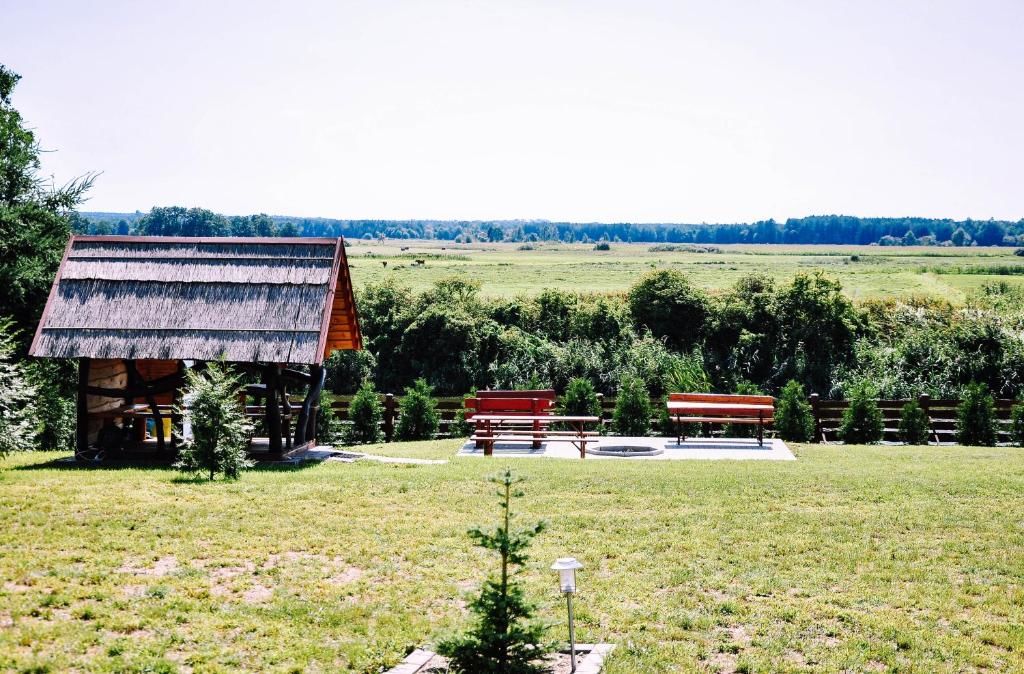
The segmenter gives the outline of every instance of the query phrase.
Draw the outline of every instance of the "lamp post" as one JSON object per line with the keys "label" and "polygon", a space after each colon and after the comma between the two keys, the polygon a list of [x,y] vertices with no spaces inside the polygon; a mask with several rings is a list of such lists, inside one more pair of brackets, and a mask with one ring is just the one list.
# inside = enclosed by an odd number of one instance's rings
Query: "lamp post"
{"label": "lamp post", "polygon": [[576,570],[584,567],[573,557],[565,557],[557,559],[550,569],[559,571],[559,581],[560,591],[566,596],[568,612],[568,617],[570,652],[570,672],[574,673],[576,669],[574,623],[572,597],[576,590]]}

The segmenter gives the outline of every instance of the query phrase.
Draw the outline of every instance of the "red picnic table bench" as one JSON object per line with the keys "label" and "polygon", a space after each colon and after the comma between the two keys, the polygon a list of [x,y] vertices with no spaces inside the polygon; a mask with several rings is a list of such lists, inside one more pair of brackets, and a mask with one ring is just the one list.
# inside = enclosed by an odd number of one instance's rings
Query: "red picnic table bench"
{"label": "red picnic table bench", "polygon": [[[530,422],[533,429],[539,433],[550,425],[550,416],[557,400],[556,392],[550,389],[540,390],[511,391],[507,390],[478,391],[475,397],[466,399],[464,404],[467,410],[466,421],[474,421],[477,434],[483,429],[483,422],[476,418],[481,414],[500,414],[521,417],[537,417]],[[539,438],[533,444],[534,449],[541,447]],[[483,440],[477,440],[477,447],[483,447]]]}
{"label": "red picnic table bench", "polygon": [[668,414],[674,419],[677,430],[677,443],[680,445],[685,436],[683,423],[751,424],[756,424],[758,428],[757,438],[759,446],[763,446],[763,433],[765,425],[774,423],[774,397],[764,395],[745,395],[690,393],[670,393],[667,403]]}
{"label": "red picnic table bench", "polygon": [[[485,456],[492,456],[495,442],[520,443],[530,443],[535,448],[539,448],[544,439],[558,439],[570,442],[579,450],[581,458],[586,457],[586,446],[590,438],[599,435],[596,431],[586,431],[586,425],[590,423],[597,424],[601,418],[594,416],[555,415],[525,415],[514,413],[499,413],[497,414],[478,414],[473,417],[477,422],[477,431],[470,439],[483,446]],[[555,430],[550,427],[554,423],[570,426],[568,430]],[[545,422],[543,427],[534,426],[539,422]]]}

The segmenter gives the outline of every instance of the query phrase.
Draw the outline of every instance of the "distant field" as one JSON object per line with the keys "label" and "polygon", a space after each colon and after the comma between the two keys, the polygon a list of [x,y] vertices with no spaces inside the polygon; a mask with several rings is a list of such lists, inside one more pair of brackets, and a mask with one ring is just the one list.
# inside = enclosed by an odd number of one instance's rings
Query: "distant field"
{"label": "distant field", "polygon": [[1012,248],[968,248],[778,245],[723,245],[718,253],[650,252],[651,244],[612,244],[612,251],[600,252],[585,244],[533,244],[534,250],[518,250],[522,244],[450,244],[433,241],[396,241],[383,243],[354,241],[348,250],[356,287],[391,277],[422,290],[441,277],[456,275],[481,281],[483,295],[500,296],[535,293],[549,287],[600,292],[623,291],[642,274],[653,268],[675,268],[684,272],[697,284],[713,292],[726,288],[745,275],[759,270],[785,282],[799,272],[821,269],[840,280],[846,292],[855,299],[912,294],[930,295],[960,301],[987,281],[998,280],[1017,285],[1024,284],[1024,258],[1013,255]]}

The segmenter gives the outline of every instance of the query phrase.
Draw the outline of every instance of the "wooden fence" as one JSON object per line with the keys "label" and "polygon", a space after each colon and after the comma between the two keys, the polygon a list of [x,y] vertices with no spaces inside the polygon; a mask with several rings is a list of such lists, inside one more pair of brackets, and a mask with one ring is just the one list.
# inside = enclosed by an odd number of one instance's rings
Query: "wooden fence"
{"label": "wooden fence", "polygon": [[[932,399],[925,394],[917,399],[929,420],[931,442],[951,443],[956,441],[957,409],[960,401],[952,399]],[[818,394],[812,394],[809,399],[814,418],[815,442],[837,441],[843,414],[849,406],[849,400],[822,400]],[[884,419],[884,441],[899,441],[898,429],[902,408],[910,400],[876,400]],[[435,397],[441,421],[439,435],[450,435],[450,427],[456,416],[456,412],[464,408],[464,397]],[[401,405],[401,398],[392,394],[386,394],[379,396],[383,407],[382,429],[387,440],[392,441]],[[999,442],[1010,442],[1010,419],[1012,407],[1021,401],[998,398],[995,402]],[[615,398],[598,394],[601,410],[601,426],[610,424],[615,406]],[[348,419],[348,408],[353,395],[335,396],[332,407],[336,416],[345,423]],[[652,420],[652,427],[656,427],[658,416],[664,403],[663,398],[652,398],[651,403],[655,416]]]}
{"label": "wooden fence", "polygon": [[[961,401],[954,399],[933,399],[927,395],[920,395],[917,400],[929,419],[930,433],[930,441],[937,443],[952,443],[956,442],[957,418],[957,408]],[[815,442],[825,442],[838,440],[838,432],[844,412],[849,408],[849,400],[823,400],[816,394],[812,394],[809,401],[811,405],[815,424]],[[898,430],[903,407],[911,400],[876,400],[884,420],[884,441],[900,441]],[[1010,442],[1011,408],[1021,402],[1010,399],[995,399],[998,438],[998,442]]]}

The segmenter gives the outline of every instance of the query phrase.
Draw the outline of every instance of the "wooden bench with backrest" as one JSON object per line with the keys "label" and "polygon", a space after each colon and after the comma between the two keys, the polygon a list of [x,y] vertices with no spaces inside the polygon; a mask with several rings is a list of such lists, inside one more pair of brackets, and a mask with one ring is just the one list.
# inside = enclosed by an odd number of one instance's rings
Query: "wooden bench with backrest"
{"label": "wooden bench with backrest", "polygon": [[[556,392],[550,389],[540,390],[511,391],[507,390],[478,391],[476,396],[465,400],[466,420],[471,421],[476,414],[507,414],[521,416],[543,416],[552,414],[557,400]],[[540,420],[533,420],[528,424],[537,434],[550,425]],[[480,434],[483,429],[482,424],[475,423],[476,435]],[[533,449],[540,448],[540,439],[533,441]],[[483,447],[483,441],[476,440],[477,447]]]}
{"label": "wooden bench with backrest", "polygon": [[741,424],[756,424],[758,444],[763,446],[764,426],[774,423],[774,397],[765,395],[747,395],[696,393],[670,393],[667,403],[668,411],[677,428],[677,442],[681,444],[685,437],[683,424],[692,423]]}

